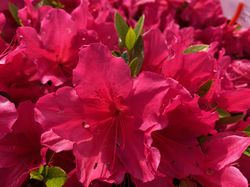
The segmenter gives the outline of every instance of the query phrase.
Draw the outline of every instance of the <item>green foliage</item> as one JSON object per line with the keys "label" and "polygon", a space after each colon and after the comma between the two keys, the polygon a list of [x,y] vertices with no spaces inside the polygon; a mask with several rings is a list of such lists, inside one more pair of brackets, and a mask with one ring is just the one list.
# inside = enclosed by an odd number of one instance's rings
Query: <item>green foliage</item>
{"label": "green foliage", "polygon": [[133,66],[135,68],[132,68],[132,66],[131,65],[132,70],[131,68],[131,75],[135,77],[136,76],[138,75],[142,67],[142,66],[144,59],[144,48],[142,36],[139,36],[134,46],[132,53],[132,57],[133,57],[135,58],[131,60],[133,60],[136,59],[134,63],[136,63],[136,66]]}
{"label": "green foliage", "polygon": [[190,54],[203,51],[207,52],[209,48],[209,45],[201,44],[196,44],[198,45],[193,45],[184,50],[184,52],[182,53],[186,54]]}
{"label": "green foliage", "polygon": [[138,72],[138,68],[137,67],[138,61],[137,57],[133,59],[129,64],[129,66],[131,70],[131,74],[132,76],[136,76]]}
{"label": "green foliage", "polygon": [[8,7],[9,11],[11,14],[13,18],[16,22],[17,23],[19,24],[17,25],[22,25],[21,21],[18,16],[18,7],[14,4],[10,2],[9,1]]}
{"label": "green foliage", "polygon": [[134,29],[134,30],[136,34],[136,38],[137,38],[142,34],[144,23],[145,17],[143,14],[138,21]]}
{"label": "green foliage", "polygon": [[119,37],[121,41],[120,41],[122,45],[122,48],[125,44],[125,40],[127,33],[129,29],[129,27],[125,21],[119,13],[115,13],[115,27]]}
{"label": "green foliage", "polygon": [[212,80],[208,80],[207,82],[200,87],[197,93],[200,97],[203,97],[207,94],[211,87],[213,82]]}
{"label": "green foliage", "polygon": [[245,132],[249,137],[250,135],[250,126],[249,125],[246,129],[245,128],[243,132]]}
{"label": "green foliage", "polygon": [[216,124],[219,125],[226,125],[239,122],[244,118],[244,114],[240,113],[234,114],[232,112],[232,114],[220,108],[218,108],[216,109],[218,114],[219,114],[219,119]]}
{"label": "green foliage", "polygon": [[[250,126],[249,126],[245,128],[243,132],[245,132],[249,137],[250,135]],[[244,154],[250,157],[250,145],[244,152]]]}
{"label": "green foliage", "polygon": [[126,35],[125,40],[125,44],[127,48],[129,51],[132,50],[135,44],[136,40],[136,34],[134,30],[130,27]]}
{"label": "green foliage", "polygon": [[47,174],[45,183],[47,187],[62,187],[65,183],[67,179],[67,173],[66,175],[65,171],[58,167],[50,167],[48,168],[48,172]]}
{"label": "green foliage", "polygon": [[250,145],[244,152],[244,154],[250,157]]}
{"label": "green foliage", "polygon": [[47,6],[51,6],[55,8],[64,8],[64,5],[58,0],[42,0],[36,5],[39,7],[47,5]]}
{"label": "green foliage", "polygon": [[120,52],[115,51],[114,50],[112,54],[115,56],[118,56],[123,58],[129,66],[131,70],[131,75],[133,76],[137,76],[141,70],[142,64],[144,60],[144,49],[142,35],[143,31],[143,27],[145,18],[143,14],[136,24],[134,30],[131,26],[130,28],[125,21],[119,13],[115,13],[115,27],[119,37],[119,41],[121,50]]}
{"label": "green foliage", "polygon": [[220,118],[217,123],[217,124],[224,125],[235,123],[239,122],[240,121],[244,118],[244,115],[242,114],[238,114],[236,115],[232,115],[228,117]]}
{"label": "green foliage", "polygon": [[30,179],[34,179],[37,180],[42,181],[45,183],[46,187],[62,187],[65,183],[67,179],[67,175],[65,172],[65,171],[58,167],[51,166],[40,166],[39,168],[30,172]]}
{"label": "green foliage", "polygon": [[30,179],[35,179],[36,180],[43,181],[44,179],[43,174],[44,166],[40,166],[38,170],[34,170],[30,172]]}
{"label": "green foliage", "polygon": [[216,109],[218,114],[219,114],[219,118],[224,118],[229,117],[232,115],[230,113],[220,108],[218,108]]}

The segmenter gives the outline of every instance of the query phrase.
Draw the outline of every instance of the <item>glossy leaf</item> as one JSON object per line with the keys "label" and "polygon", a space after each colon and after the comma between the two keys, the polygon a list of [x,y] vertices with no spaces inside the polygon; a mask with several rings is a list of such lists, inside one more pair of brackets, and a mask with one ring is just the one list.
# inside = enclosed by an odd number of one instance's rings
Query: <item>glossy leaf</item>
{"label": "glossy leaf", "polygon": [[137,75],[138,67],[138,60],[139,59],[135,58],[130,62],[129,66],[131,70],[131,74],[132,76],[136,76]]}
{"label": "glossy leaf", "polygon": [[189,54],[203,51],[207,52],[209,47],[209,45],[201,44],[197,44],[199,45],[193,45],[184,50],[184,54]]}
{"label": "glossy leaf", "polygon": [[[133,49],[132,54],[132,56],[130,64],[131,71],[131,75],[134,76],[138,75],[142,67],[142,66],[144,59],[144,49],[142,36],[139,36],[139,37],[136,42]],[[131,67],[136,67],[135,69]],[[131,62],[133,61],[134,59],[134,62]]]}
{"label": "glossy leaf", "polygon": [[64,170],[60,169],[62,168],[51,166],[53,167],[47,166],[40,166],[39,168],[30,172],[30,179],[38,180],[39,181],[43,181],[46,185],[46,187],[62,187],[65,183],[67,179],[67,175]]}
{"label": "glossy leaf", "polygon": [[136,40],[136,34],[134,30],[130,27],[126,35],[125,42],[125,44],[128,50],[134,49],[132,48],[134,47]]}
{"label": "glossy leaf", "polygon": [[30,179],[35,179],[36,180],[43,181],[44,179],[43,173],[44,169],[44,166],[40,166],[39,169],[31,171],[30,174]]}
{"label": "glossy leaf", "polygon": [[46,182],[45,183],[47,187],[62,187],[65,183],[67,179],[67,173],[66,175],[65,171],[58,167],[50,167],[49,166],[48,171],[46,178]]}
{"label": "glossy leaf", "polygon": [[125,41],[126,35],[129,29],[129,27],[121,15],[117,12],[115,15],[115,27],[119,37],[121,40],[122,45],[126,44],[125,43]]}
{"label": "glossy leaf", "polygon": [[138,21],[134,29],[134,30],[136,34],[136,38],[138,38],[142,33],[143,28],[144,24],[145,17],[143,14]]}

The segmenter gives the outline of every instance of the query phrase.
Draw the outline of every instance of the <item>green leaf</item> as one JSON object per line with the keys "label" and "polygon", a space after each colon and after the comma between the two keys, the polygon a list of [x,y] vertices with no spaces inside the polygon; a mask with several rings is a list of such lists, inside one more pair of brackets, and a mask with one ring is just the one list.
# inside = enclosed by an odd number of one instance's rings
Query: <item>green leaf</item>
{"label": "green leaf", "polygon": [[46,175],[45,183],[47,187],[62,187],[65,183],[67,179],[67,173],[66,175],[65,171],[58,167],[49,167],[48,170],[47,177]]}
{"label": "green leaf", "polygon": [[209,47],[209,45],[201,44],[196,44],[198,45],[193,45],[184,50],[184,54],[189,54],[203,51],[207,52]]}
{"label": "green leaf", "polygon": [[12,16],[16,22],[20,25],[22,25],[18,16],[18,7],[14,4],[10,2],[9,1],[8,8]]}
{"label": "green leaf", "polygon": [[30,179],[35,179],[36,180],[43,181],[44,177],[36,171],[32,171],[30,174]]}
{"label": "green leaf", "polygon": [[220,118],[217,122],[218,125],[225,125],[235,123],[241,121],[244,117],[244,115],[242,114],[236,114],[238,115],[233,115],[228,117]]}
{"label": "green leaf", "polygon": [[44,166],[42,165],[41,165],[38,170],[39,173],[42,174],[44,170]]}
{"label": "green leaf", "polygon": [[129,66],[131,70],[131,74],[132,76],[136,76],[138,72],[138,61],[137,57],[133,59],[129,64]]}
{"label": "green leaf", "polygon": [[219,115],[219,119],[220,118],[230,117],[232,115],[230,113],[220,108],[217,108],[216,110]]}
{"label": "green leaf", "polygon": [[122,45],[124,46],[125,44],[125,38],[127,33],[129,29],[129,27],[125,21],[122,17],[117,11],[115,14],[115,19],[114,17],[115,23],[115,27],[119,37],[121,40]]}
{"label": "green leaf", "polygon": [[243,132],[247,134],[249,137],[250,135],[250,126],[246,127],[248,128],[245,128]]}
{"label": "green leaf", "polygon": [[200,97],[203,97],[207,94],[211,87],[213,82],[212,80],[208,80],[207,82],[200,87],[197,93]]}
{"label": "green leaf", "polygon": [[43,171],[43,175],[46,179],[47,173],[48,175],[49,166],[45,166]]}
{"label": "green leaf", "polygon": [[130,27],[126,35],[125,42],[125,44],[128,50],[134,49],[132,48],[134,47],[136,40],[136,34],[134,30]]}
{"label": "green leaf", "polygon": [[44,166],[40,166],[39,169],[34,170],[30,172],[30,179],[35,179],[36,180],[43,181],[44,180],[44,176],[42,175],[44,168]]}
{"label": "green leaf", "polygon": [[46,5],[51,6],[55,8],[64,8],[64,5],[58,0],[41,0],[37,5],[37,7],[41,7]]}
{"label": "green leaf", "polygon": [[[132,58],[130,59],[133,59],[130,63],[132,67],[132,62],[136,57],[136,69],[135,69],[131,71],[131,75],[134,76],[138,75],[141,70],[143,64],[144,58],[144,49],[142,36],[139,36],[137,40],[131,53],[132,54]],[[134,61],[133,63],[135,63]],[[134,71],[135,70],[137,71]]]}
{"label": "green leaf", "polygon": [[250,157],[250,145],[244,152],[244,154]]}
{"label": "green leaf", "polygon": [[143,14],[138,21],[134,29],[134,30],[136,34],[136,38],[138,38],[142,33],[143,28],[144,24],[145,17]]}
{"label": "green leaf", "polygon": [[30,172],[30,179],[34,179],[36,180],[43,181],[46,185],[46,187],[62,187],[65,183],[67,179],[67,175],[64,170],[60,169],[62,168],[51,166],[53,167],[47,166],[40,166],[39,168],[34,170]]}

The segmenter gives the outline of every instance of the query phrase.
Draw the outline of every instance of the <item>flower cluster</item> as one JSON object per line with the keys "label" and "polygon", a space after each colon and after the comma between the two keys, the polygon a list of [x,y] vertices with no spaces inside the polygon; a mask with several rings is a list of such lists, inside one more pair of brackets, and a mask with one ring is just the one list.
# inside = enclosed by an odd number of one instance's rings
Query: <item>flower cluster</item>
{"label": "flower cluster", "polygon": [[6,0],[0,2],[0,164],[0,187],[89,187],[108,187],[119,186],[132,187],[247,187],[250,180],[250,40],[249,16],[250,6],[248,1],[220,0]]}

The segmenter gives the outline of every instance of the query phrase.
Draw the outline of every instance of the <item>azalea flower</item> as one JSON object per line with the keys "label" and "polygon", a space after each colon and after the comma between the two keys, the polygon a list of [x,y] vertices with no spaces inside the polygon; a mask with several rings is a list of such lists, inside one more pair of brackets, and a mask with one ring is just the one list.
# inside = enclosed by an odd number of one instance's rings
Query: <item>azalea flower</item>
{"label": "azalea flower", "polygon": [[[68,76],[72,73],[72,69],[76,66],[77,60],[77,55],[79,46],[77,44],[73,46],[72,42],[73,43],[77,37],[77,28],[75,23],[70,15],[64,11],[60,9],[51,9],[43,19],[41,22],[41,27],[39,35],[35,29],[31,27],[20,27],[17,32],[21,40],[21,46],[19,47],[26,49],[25,51],[29,58],[33,60],[37,64],[41,78],[41,83],[46,83],[51,80],[53,84],[57,86],[66,82]],[[54,25],[57,24],[56,31],[52,25]],[[68,28],[65,30],[64,28]]]}
{"label": "azalea flower", "polygon": [[250,88],[249,83],[250,67],[249,2],[245,0],[138,0],[38,0],[9,0],[0,2],[0,160],[0,187],[31,187],[35,186],[58,187],[89,187],[110,187],[114,186],[133,187],[177,187],[195,187],[199,186],[210,187],[247,187],[249,183],[250,127]]}
{"label": "azalea flower", "polygon": [[[23,101],[30,100],[34,102],[41,96],[42,96],[48,87],[41,84],[40,78],[37,72],[37,66],[29,59],[28,59],[23,50],[19,49],[15,49],[14,51],[10,51],[2,60],[3,62],[0,66],[0,89],[1,93],[9,98],[16,104],[17,104]],[[11,76],[10,78],[10,74],[14,74]]]}
{"label": "azalea flower", "polygon": [[11,129],[15,122],[17,118],[17,114],[16,109],[13,103],[12,104],[9,100],[2,96],[0,96],[0,109],[1,123],[0,138],[3,138],[7,133],[11,132]]}
{"label": "azalea flower", "polygon": [[[103,179],[112,182],[121,182],[123,175],[127,172],[136,178],[144,181],[148,181],[154,179],[154,171],[157,167],[159,158],[159,152],[146,143],[148,138],[140,128],[145,122],[148,128],[157,124],[157,112],[160,108],[162,99],[168,90],[168,83],[164,78],[156,74],[143,72],[139,77],[134,80],[130,77],[130,72],[128,67],[122,59],[112,57],[107,48],[99,44],[93,44],[80,52],[80,59],[73,75],[73,81],[75,85],[75,89],[67,87],[58,90],[56,94],[51,94],[43,97],[38,101],[36,109],[37,116],[36,119],[47,129],[51,129],[56,133],[63,138],[76,142],[73,149],[76,157],[77,168],[80,175],[80,181],[87,185],[94,179]],[[60,108],[61,113],[56,112]],[[143,93],[148,93],[144,97]]]}
{"label": "azalea flower", "polygon": [[[34,115],[34,105],[30,102],[24,102],[19,105],[18,110],[18,117],[16,121],[12,127],[12,131],[5,136],[0,138],[0,155],[1,159],[0,166],[0,179],[1,177],[0,185],[13,187],[20,186],[24,183],[29,176],[29,172],[34,168],[39,166],[42,162],[40,154],[40,147],[41,149],[40,141],[40,137],[42,130],[38,124],[34,120],[33,113]],[[15,178],[15,180],[12,179]]]}

